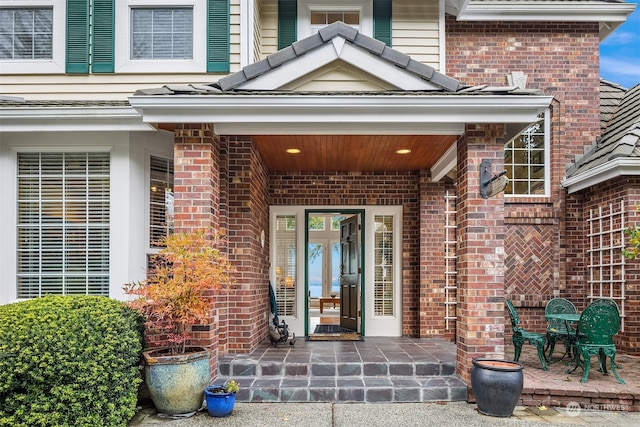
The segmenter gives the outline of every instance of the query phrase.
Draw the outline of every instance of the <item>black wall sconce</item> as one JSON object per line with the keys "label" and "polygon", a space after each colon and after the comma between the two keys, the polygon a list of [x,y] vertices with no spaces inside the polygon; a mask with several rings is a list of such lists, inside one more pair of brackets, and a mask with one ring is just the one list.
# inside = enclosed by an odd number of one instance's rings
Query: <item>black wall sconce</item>
{"label": "black wall sconce", "polygon": [[480,166],[480,194],[484,199],[497,195],[505,189],[509,181],[505,174],[508,172],[504,170],[496,175],[493,175],[492,170],[492,165],[490,159],[483,159]]}

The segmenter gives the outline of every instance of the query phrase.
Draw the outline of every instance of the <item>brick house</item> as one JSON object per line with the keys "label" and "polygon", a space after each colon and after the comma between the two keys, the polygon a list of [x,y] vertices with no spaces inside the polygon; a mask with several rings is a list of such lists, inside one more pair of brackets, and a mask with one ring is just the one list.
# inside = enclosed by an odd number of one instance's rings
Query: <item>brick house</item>
{"label": "brick house", "polygon": [[[322,298],[339,295],[341,324],[363,336],[445,337],[458,343],[458,374],[467,380],[472,356],[504,356],[510,333],[503,300],[512,299],[529,329],[545,331],[544,303],[555,295],[569,298],[582,308],[594,297],[614,297],[623,309],[624,330],[619,337],[620,351],[638,353],[638,267],[621,259],[622,227],[637,220],[638,172],[634,150],[610,169],[592,153],[573,163],[601,137],[593,152],[619,147],[626,134],[601,125],[599,62],[599,43],[631,14],[635,5],[611,1],[352,0],[339,2],[299,0],[221,0],[172,2],[132,0],[36,0],[25,7],[0,0],[3,21],[12,23],[9,40],[39,40],[32,44],[4,41],[0,87],[0,233],[6,241],[0,250],[0,304],[51,293],[90,293],[124,299],[120,284],[143,277],[157,238],[172,230],[212,227],[227,232],[229,255],[239,271],[237,287],[212,308],[211,323],[198,328],[199,341],[222,354],[249,352],[268,337],[270,285],[275,292],[279,314],[299,336],[313,335],[310,314]],[[623,90],[604,83],[613,124],[623,109]],[[321,259],[322,268],[312,274],[312,259]]]}

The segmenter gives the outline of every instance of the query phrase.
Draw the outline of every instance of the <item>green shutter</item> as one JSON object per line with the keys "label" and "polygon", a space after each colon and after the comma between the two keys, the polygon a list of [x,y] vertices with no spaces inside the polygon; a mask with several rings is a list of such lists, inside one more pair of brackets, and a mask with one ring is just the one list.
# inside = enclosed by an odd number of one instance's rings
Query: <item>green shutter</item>
{"label": "green shutter", "polygon": [[67,0],[66,5],[66,21],[67,25],[66,32],[66,72],[85,74],[89,72],[89,0]]}
{"label": "green shutter", "polygon": [[297,40],[297,0],[278,0],[278,49],[282,49],[290,45]]}
{"label": "green shutter", "polygon": [[373,0],[373,10],[374,32],[374,38],[385,43],[387,46],[392,47],[392,42],[391,30],[392,24],[392,0]]}
{"label": "green shutter", "polygon": [[93,12],[92,16],[93,32],[91,71],[94,73],[114,73],[114,42],[115,8],[114,0],[93,0]]}
{"label": "green shutter", "polygon": [[229,0],[208,0],[207,11],[207,72],[229,72],[230,68],[230,19]]}

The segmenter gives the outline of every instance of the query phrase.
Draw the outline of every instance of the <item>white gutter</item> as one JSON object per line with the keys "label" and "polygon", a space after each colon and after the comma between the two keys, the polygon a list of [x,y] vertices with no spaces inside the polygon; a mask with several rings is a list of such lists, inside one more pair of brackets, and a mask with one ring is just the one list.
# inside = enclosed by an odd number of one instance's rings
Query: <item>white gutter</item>
{"label": "white gutter", "polygon": [[139,111],[146,123],[178,122],[191,123],[214,123],[218,134],[344,134],[461,134],[465,123],[513,123],[524,126],[537,121],[537,116],[547,108],[552,100],[551,96],[501,95],[361,95],[295,95],[242,94],[228,95],[210,95],[134,96],[129,98],[132,107]]}
{"label": "white gutter", "polygon": [[557,1],[549,2],[536,1],[528,3],[520,1],[509,1],[507,2],[470,2],[458,15],[458,20],[491,21],[501,20],[528,21],[557,21],[580,22],[624,22],[633,11],[637,5],[629,3],[591,3],[587,1],[562,3]]}
{"label": "white gutter", "polygon": [[578,2],[546,1],[512,1],[504,0],[489,1],[449,0],[447,11],[454,14],[461,21],[551,21],[582,22],[600,22],[600,41],[605,38],[626,20],[636,8],[636,4],[629,3],[596,2],[587,0]]}
{"label": "white gutter", "polygon": [[57,131],[143,131],[156,130],[151,124],[143,122],[141,115],[130,107],[94,107],[88,106],[68,107],[34,107],[22,106],[17,108],[5,107],[0,108],[0,132],[21,132],[30,131],[34,132]]}
{"label": "white gutter", "polygon": [[584,189],[606,181],[619,176],[640,176],[640,158],[617,158],[587,171],[562,181],[561,184],[571,194]]}

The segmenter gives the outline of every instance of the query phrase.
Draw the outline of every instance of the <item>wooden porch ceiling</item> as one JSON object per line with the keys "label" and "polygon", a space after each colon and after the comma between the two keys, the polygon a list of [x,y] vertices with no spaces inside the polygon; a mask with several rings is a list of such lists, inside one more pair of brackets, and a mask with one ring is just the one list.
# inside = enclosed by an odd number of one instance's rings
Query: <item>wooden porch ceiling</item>
{"label": "wooden porch ceiling", "polygon": [[[318,172],[327,171],[350,172],[399,171],[429,169],[437,161],[456,140],[456,135],[259,135],[251,137],[263,157],[269,170],[273,172]],[[300,150],[300,154],[287,154],[286,149],[295,148]],[[396,150],[407,149],[412,151],[407,154],[397,154]]]}

